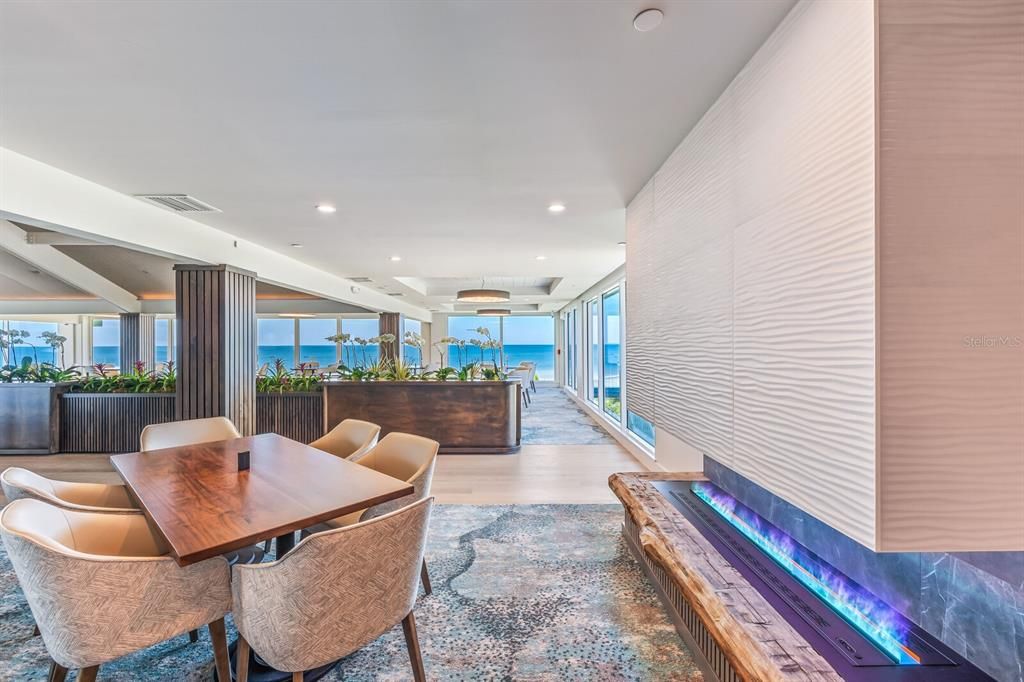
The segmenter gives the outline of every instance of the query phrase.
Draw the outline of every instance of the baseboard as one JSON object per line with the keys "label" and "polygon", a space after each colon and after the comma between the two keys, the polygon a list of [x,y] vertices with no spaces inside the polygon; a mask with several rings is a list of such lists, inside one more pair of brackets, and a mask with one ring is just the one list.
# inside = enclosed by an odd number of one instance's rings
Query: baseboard
{"label": "baseboard", "polygon": [[603,415],[590,404],[572,392],[563,385],[561,389],[573,402],[593,418],[595,422],[619,444],[647,471],[666,472],[662,466],[658,464],[652,455],[634,442],[628,435],[611,426]]}

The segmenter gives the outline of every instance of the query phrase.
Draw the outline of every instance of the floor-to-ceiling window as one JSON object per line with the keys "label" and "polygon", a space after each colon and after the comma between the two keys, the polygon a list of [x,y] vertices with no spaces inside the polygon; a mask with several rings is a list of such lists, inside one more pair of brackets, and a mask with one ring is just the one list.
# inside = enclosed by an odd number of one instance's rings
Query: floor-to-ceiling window
{"label": "floor-to-ceiling window", "polygon": [[563,334],[563,344],[565,355],[565,384],[569,387],[575,389],[577,385],[577,313],[574,307],[564,315]]}
{"label": "floor-to-ceiling window", "polygon": [[258,365],[268,364],[272,365],[278,360],[282,361],[288,369],[293,367],[295,359],[295,324],[293,318],[259,318],[257,324],[258,354]]}
{"label": "floor-to-ceiling window", "polygon": [[59,325],[55,323],[12,320],[0,320],[0,328],[9,334],[6,338],[9,342],[4,344],[0,364],[18,364],[29,358],[34,363],[62,364],[59,347],[55,348],[43,334],[46,333],[57,334]]}
{"label": "floor-to-ceiling window", "polygon": [[119,367],[120,361],[120,318],[93,318],[91,333],[92,342],[91,351],[91,360],[93,364],[101,364],[115,367]]}
{"label": "floor-to-ceiling window", "polygon": [[341,320],[343,334],[348,334],[350,338],[343,348],[343,363],[350,368],[361,367],[365,368],[378,362],[380,357],[379,344],[368,342],[380,335],[380,327],[379,318],[345,318]]}
{"label": "floor-to-ceiling window", "polygon": [[175,345],[174,330],[175,320],[168,318],[159,318],[155,320],[155,359],[157,363],[166,363],[175,359]]}
{"label": "floor-to-ceiling window", "polygon": [[336,343],[327,339],[337,334],[338,322],[337,317],[329,318],[314,318],[298,319],[299,363],[318,363],[319,367],[324,368],[337,362],[338,349]]}
{"label": "floor-to-ceiling window", "polygon": [[601,392],[601,354],[600,331],[600,304],[598,299],[592,299],[586,303],[586,331],[588,380],[587,381],[587,399],[595,404],[599,404]]}
{"label": "floor-to-ceiling window", "polygon": [[403,337],[402,341],[404,350],[403,353],[404,362],[409,365],[416,367],[423,366],[428,353],[428,349],[421,349],[413,345],[406,343],[406,334],[414,334],[418,336],[422,339],[422,323],[418,320],[403,318]]}
{"label": "floor-to-ceiling window", "polygon": [[447,351],[448,355],[446,359],[447,364],[454,367],[459,367],[472,362],[485,362],[500,361],[495,350],[484,348],[482,344],[487,340],[486,335],[476,330],[486,330],[492,339],[501,340],[501,318],[497,317],[471,315],[473,316],[448,316],[448,336],[461,342],[449,346]]}
{"label": "floor-to-ceiling window", "polygon": [[621,379],[620,356],[621,317],[620,313],[621,295],[618,287],[602,295],[602,346],[603,396],[602,405],[605,412],[618,418],[621,416]]}
{"label": "floor-to-ceiling window", "polygon": [[501,330],[505,361],[507,366],[515,366],[524,361],[535,362],[537,378],[544,380],[555,380],[554,359],[554,319],[547,315],[523,316],[506,316],[501,319]]}

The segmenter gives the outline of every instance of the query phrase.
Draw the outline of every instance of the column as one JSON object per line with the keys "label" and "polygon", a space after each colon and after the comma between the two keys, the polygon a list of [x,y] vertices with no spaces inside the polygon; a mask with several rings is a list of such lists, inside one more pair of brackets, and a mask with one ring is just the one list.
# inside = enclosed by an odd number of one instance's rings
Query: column
{"label": "column", "polygon": [[125,373],[133,371],[136,363],[141,362],[146,370],[152,370],[155,366],[155,316],[150,314],[130,313],[121,313],[119,326],[120,362],[121,371]]}
{"label": "column", "polygon": [[255,430],[255,387],[257,354],[255,300],[255,273],[223,265],[212,266],[181,264],[174,266],[176,283],[176,313],[179,343],[176,348],[178,375],[177,384],[176,417],[181,420],[218,416],[228,417],[243,435],[252,435]]}

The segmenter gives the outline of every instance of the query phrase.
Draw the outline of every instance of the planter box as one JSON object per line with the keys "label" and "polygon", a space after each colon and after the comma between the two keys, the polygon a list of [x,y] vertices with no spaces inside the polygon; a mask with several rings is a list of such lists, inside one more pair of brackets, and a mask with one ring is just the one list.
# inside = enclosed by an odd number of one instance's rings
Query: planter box
{"label": "planter box", "polygon": [[67,391],[67,385],[38,383],[0,383],[0,454],[52,454],[60,451],[59,417],[60,413],[59,397]]}
{"label": "planter box", "polygon": [[403,382],[341,382],[325,383],[327,429],[332,428],[346,418],[361,419],[379,424],[382,428],[381,436],[393,431],[406,432],[434,439],[441,444],[440,452],[444,454],[507,454],[519,451],[521,435],[520,394],[521,387],[518,381],[440,382],[419,381]]}
{"label": "planter box", "polygon": [[60,451],[80,453],[114,453],[133,452],[139,450],[140,434],[144,427],[151,424],[175,421],[175,395],[171,393],[138,394],[130,393],[79,393],[67,392],[60,396]]}
{"label": "planter box", "polygon": [[256,433],[275,433],[306,444],[324,435],[324,395],[322,391],[310,392],[256,393]]}

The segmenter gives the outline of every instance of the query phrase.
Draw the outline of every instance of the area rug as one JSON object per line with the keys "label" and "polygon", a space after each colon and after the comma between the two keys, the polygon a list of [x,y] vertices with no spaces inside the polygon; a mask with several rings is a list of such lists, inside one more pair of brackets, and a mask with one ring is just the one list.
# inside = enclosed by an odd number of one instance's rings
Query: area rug
{"label": "area rug", "polygon": [[[703,679],[620,537],[621,509],[618,505],[445,506],[434,507],[427,556],[434,592],[417,600],[416,617],[428,679],[453,681],[516,680],[531,681],[618,680],[694,682]],[[32,637],[32,619],[5,552],[0,551],[0,680],[45,680],[48,662],[40,637]],[[212,653],[206,629],[196,645],[183,636],[102,666],[100,681],[212,680]],[[326,680],[362,682],[411,680],[411,673],[400,625],[342,661]]]}
{"label": "area rug", "polygon": [[566,444],[587,445],[612,444],[617,443],[596,421],[567,396],[561,388],[553,385],[538,385],[538,390],[531,392],[532,398],[530,406],[523,409],[522,424],[522,441],[523,445],[536,444]]}

